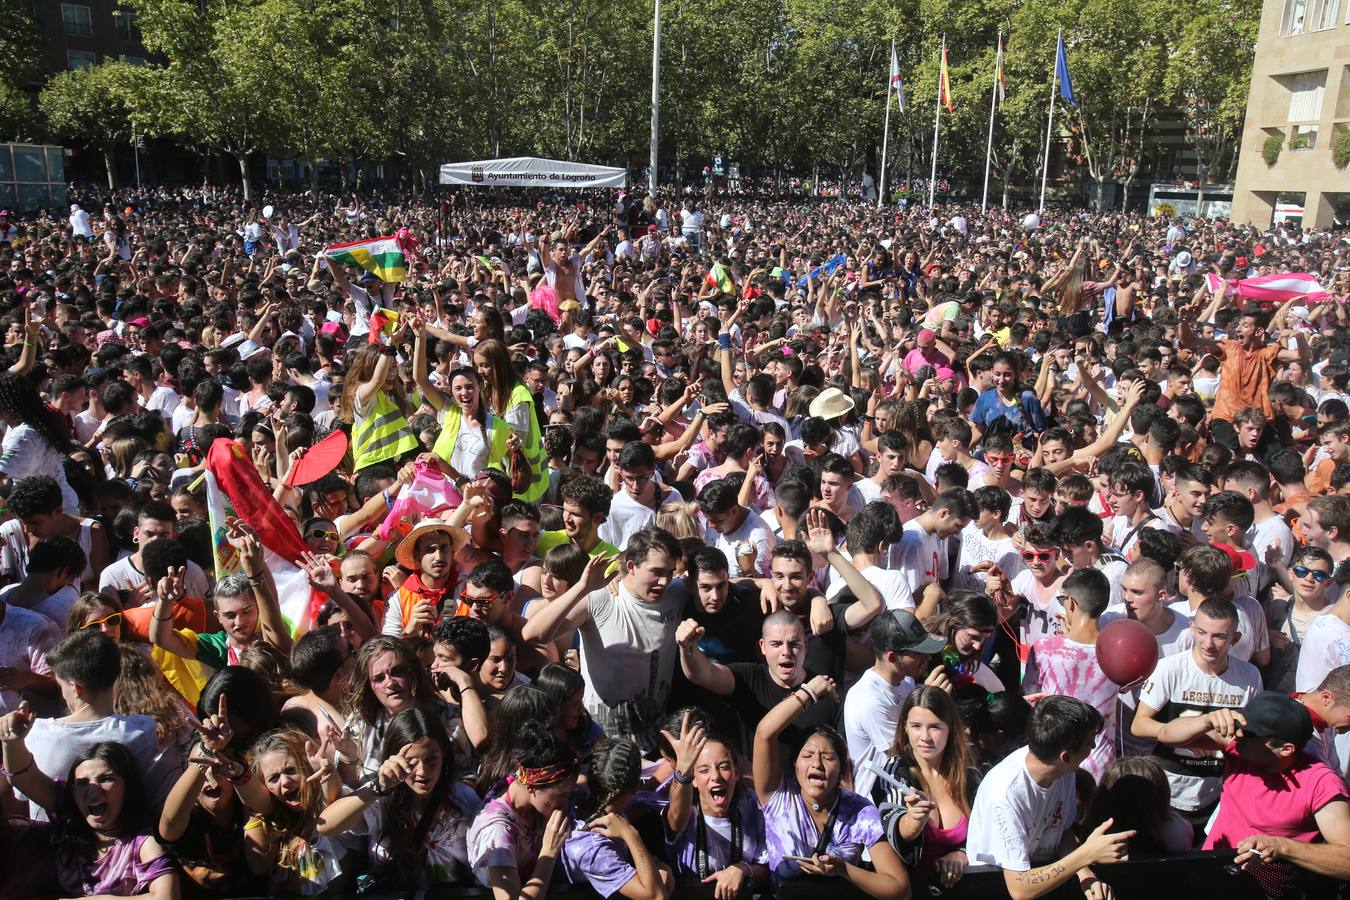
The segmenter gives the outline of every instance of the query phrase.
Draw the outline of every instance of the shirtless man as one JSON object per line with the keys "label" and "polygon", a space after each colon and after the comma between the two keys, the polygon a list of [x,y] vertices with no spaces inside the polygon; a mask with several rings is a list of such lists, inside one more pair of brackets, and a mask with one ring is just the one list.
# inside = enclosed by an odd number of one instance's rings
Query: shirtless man
{"label": "shirtless man", "polygon": [[592,241],[578,254],[568,255],[575,238],[577,227],[575,222],[566,226],[559,237],[551,241],[544,235],[540,236],[539,252],[548,283],[556,292],[560,303],[572,300],[583,302],[585,287],[580,275],[582,261],[601,245],[605,237],[613,230],[612,226],[600,231]]}

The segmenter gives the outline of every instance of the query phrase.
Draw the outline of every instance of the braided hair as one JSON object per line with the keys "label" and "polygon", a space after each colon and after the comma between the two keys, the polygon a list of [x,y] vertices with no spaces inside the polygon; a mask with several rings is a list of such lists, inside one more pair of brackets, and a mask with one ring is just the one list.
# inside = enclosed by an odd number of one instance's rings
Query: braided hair
{"label": "braided hair", "polygon": [[641,778],[642,758],[640,749],[635,742],[623,739],[607,738],[597,745],[590,756],[588,768],[588,781],[589,793],[579,809],[588,823],[606,814],[613,803],[638,787]]}
{"label": "braided hair", "polygon": [[55,451],[63,454],[68,450],[71,439],[69,430],[64,418],[49,407],[41,398],[35,386],[24,376],[4,371],[0,376],[0,416],[12,422],[27,424],[40,434]]}

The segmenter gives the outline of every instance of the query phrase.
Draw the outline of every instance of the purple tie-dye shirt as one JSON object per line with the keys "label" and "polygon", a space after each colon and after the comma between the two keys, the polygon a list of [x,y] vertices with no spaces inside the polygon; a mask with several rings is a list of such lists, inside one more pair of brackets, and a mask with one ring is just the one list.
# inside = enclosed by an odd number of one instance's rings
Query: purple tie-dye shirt
{"label": "purple tie-dye shirt", "polygon": [[[798,785],[788,779],[762,808],[768,847],[768,864],[775,881],[803,878],[804,874],[796,862],[785,858],[789,856],[811,857],[821,834],[811,817]],[[884,839],[884,832],[878,811],[869,800],[842,788],[836,807],[836,820],[825,852],[853,864],[858,864],[864,850]]]}
{"label": "purple tie-dye shirt", "polygon": [[[740,814],[742,841],[741,861],[752,864],[767,864],[769,857],[764,817],[753,791],[741,785],[737,790],[735,798],[736,808]],[[666,859],[671,864],[676,878],[685,881],[698,881],[697,848],[697,822],[700,812],[696,809],[691,811],[686,827],[678,834],[666,833]],[[705,823],[709,871],[715,873],[732,865],[732,833],[729,819],[715,819],[707,816]]]}

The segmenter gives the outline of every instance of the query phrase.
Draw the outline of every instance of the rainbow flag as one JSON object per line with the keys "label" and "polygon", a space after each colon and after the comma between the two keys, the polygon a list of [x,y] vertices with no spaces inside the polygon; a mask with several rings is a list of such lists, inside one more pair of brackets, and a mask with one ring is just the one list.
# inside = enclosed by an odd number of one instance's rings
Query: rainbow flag
{"label": "rainbow flag", "polygon": [[705,277],[705,282],[708,286],[717,288],[722,294],[734,296],[736,292],[735,285],[729,273],[721,263],[714,262]]}
{"label": "rainbow flag", "polygon": [[408,268],[407,258],[403,246],[393,236],[343,244],[331,245],[325,248],[324,254],[328,259],[357,266],[385,282],[400,282],[406,279]]}

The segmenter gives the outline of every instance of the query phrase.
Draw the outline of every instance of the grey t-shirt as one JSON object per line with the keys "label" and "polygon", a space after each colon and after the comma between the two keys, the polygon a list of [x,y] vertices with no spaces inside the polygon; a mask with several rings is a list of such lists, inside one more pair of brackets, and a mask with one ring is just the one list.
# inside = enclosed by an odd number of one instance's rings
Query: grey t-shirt
{"label": "grey t-shirt", "polygon": [[[38,718],[24,741],[39,769],[53,779],[67,779],[72,762],[97,743],[112,741],[123,744],[140,764],[151,808],[159,808],[182,771],[176,743],[162,748],[156,738],[155,721],[147,715],[111,716],[88,722],[70,722]],[[30,801],[30,818],[41,821],[48,821],[47,812]]]}

